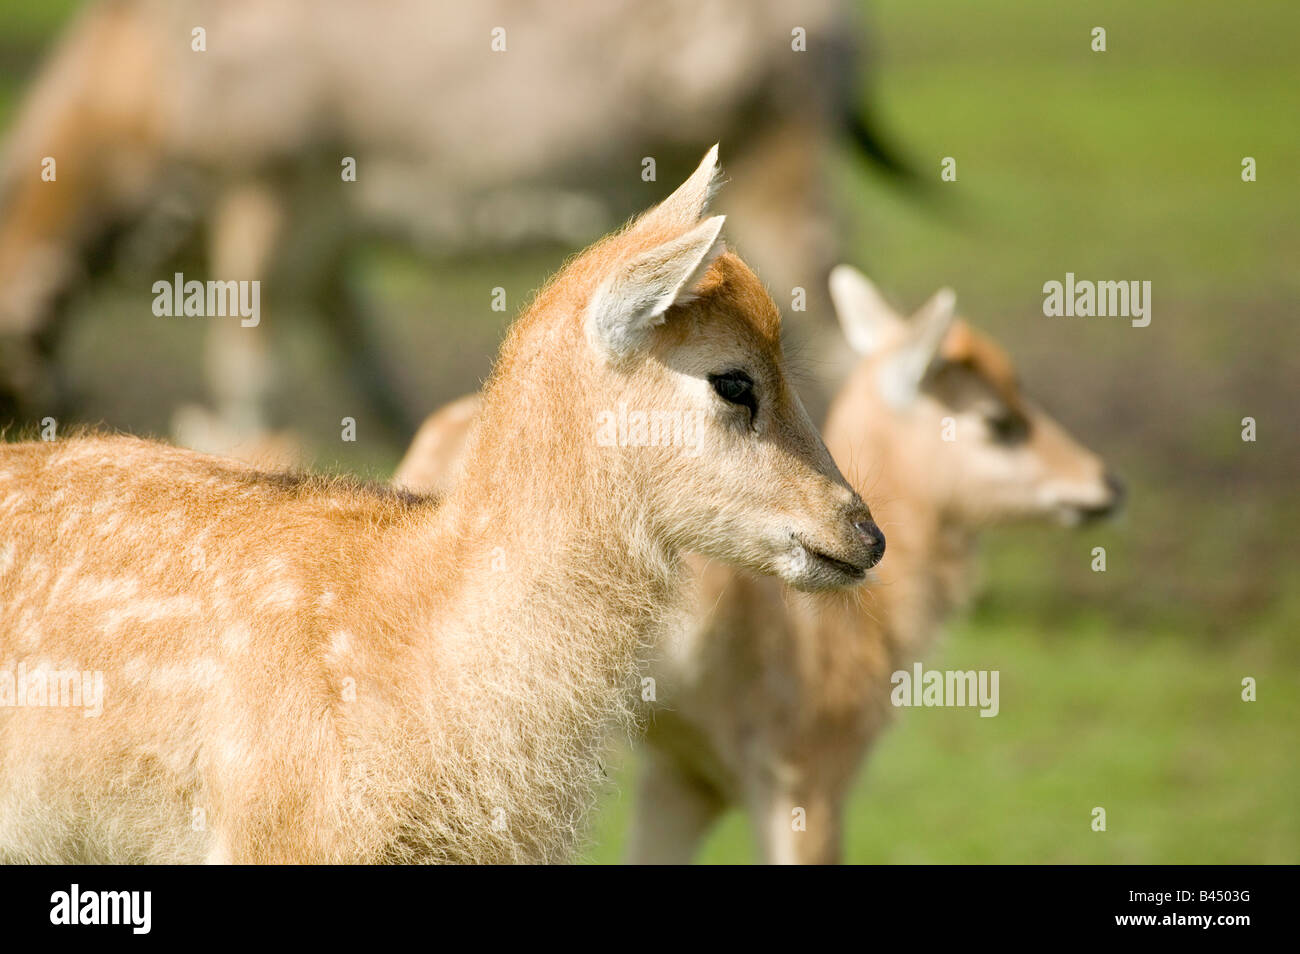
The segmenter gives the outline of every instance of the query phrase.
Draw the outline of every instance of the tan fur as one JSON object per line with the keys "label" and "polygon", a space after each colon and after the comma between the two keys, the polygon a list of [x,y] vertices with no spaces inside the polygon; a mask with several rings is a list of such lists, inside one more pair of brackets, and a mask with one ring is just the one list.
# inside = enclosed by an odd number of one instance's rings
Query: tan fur
{"label": "tan fur", "polygon": [[482,401],[480,394],[471,394],[450,403],[428,417],[420,428],[394,474],[393,483],[398,486],[438,496],[445,494],[460,476],[458,468],[469,432],[481,409]]}
{"label": "tan fur", "polygon": [[[0,447],[0,666],[39,665],[103,672],[106,699],[97,719],[71,708],[0,708],[0,859],[9,861],[292,862],[379,861],[548,861],[569,858],[599,778],[599,749],[612,720],[626,723],[645,648],[678,620],[685,577],[679,553],[697,549],[814,588],[844,585],[808,548],[866,567],[873,558],[858,526],[870,515],[836,470],[784,378],[776,308],[740,259],[724,251],[680,304],[657,316],[642,350],[611,357],[592,343],[586,315],[596,293],[700,217],[714,172],[713,155],[659,210],[579,256],[548,285],[510,331],[484,395],[480,422],[466,448],[463,478],[443,501],[340,480],[260,472],[241,464],[122,436]],[[693,457],[674,447],[601,447],[593,438],[593,416],[620,400],[704,414],[704,447]],[[761,382],[763,412],[750,428],[710,390],[702,375],[741,365]]]}
{"label": "tan fur", "polygon": [[[842,805],[866,751],[890,721],[890,674],[923,658],[947,615],[963,601],[977,532],[984,526],[1030,517],[1061,516],[1114,505],[1117,491],[1106,479],[1102,462],[1022,397],[1009,356],[996,344],[958,320],[938,343],[939,355],[915,401],[900,409],[882,398],[882,376],[913,335],[901,319],[889,314],[877,321],[877,350],[861,360],[834,402],[824,434],[828,447],[872,505],[889,540],[888,554],[866,587],[838,594],[803,594],[699,556],[690,558],[697,581],[695,626],[656,657],[651,669],[657,688],[628,858],[641,862],[685,862],[720,812],[733,805],[749,812],[764,860],[791,863],[830,862],[840,858]],[[981,416],[989,410],[1024,413],[1030,424],[1029,440],[1013,449],[989,443]],[[464,422],[435,416],[443,425],[442,446],[451,446]],[[958,440],[941,441],[941,424],[948,415],[957,419]],[[793,810],[803,809],[807,830],[795,830]]]}

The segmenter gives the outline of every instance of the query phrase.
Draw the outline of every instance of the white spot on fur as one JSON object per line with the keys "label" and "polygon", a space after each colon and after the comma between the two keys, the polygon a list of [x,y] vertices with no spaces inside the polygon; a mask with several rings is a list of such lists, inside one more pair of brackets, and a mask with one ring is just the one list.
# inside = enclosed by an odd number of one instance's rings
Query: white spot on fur
{"label": "white spot on fur", "polygon": [[328,653],[328,660],[332,663],[337,663],[348,657],[352,651],[352,634],[345,630],[338,630],[331,635]]}
{"label": "white spot on fur", "polygon": [[113,634],[129,625],[134,626],[194,617],[200,614],[201,608],[200,603],[193,597],[183,595],[174,597],[156,598],[146,598],[136,597],[126,604],[106,613],[104,629],[107,634]]}
{"label": "white spot on fur", "polygon": [[132,685],[138,685],[148,681],[150,673],[149,662],[140,656],[133,656],[124,663],[121,670],[124,678]]}
{"label": "white spot on fur", "polygon": [[212,657],[202,657],[193,661],[189,668],[190,675],[194,685],[200,688],[210,688],[218,683],[223,671],[223,667],[220,661]]}
{"label": "white spot on fur", "polygon": [[246,623],[238,623],[226,628],[223,633],[221,643],[223,651],[230,655],[238,655],[247,651],[252,642],[252,630]]}
{"label": "white spot on fur", "polygon": [[278,609],[291,610],[296,608],[302,603],[302,591],[289,580],[281,580],[267,587],[261,596],[261,606],[267,609]]}
{"label": "white spot on fur", "polygon": [[224,671],[220,660],[207,656],[198,658],[185,665],[159,665],[141,656],[134,656],[127,660],[121,670],[124,678],[132,685],[146,685],[149,689],[160,692],[182,692],[197,689],[210,689],[218,683]]}

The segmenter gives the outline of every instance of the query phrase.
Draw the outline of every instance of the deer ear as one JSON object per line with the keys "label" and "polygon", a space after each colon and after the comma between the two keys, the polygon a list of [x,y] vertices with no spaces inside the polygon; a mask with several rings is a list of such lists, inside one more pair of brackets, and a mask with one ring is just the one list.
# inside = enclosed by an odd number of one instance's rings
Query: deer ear
{"label": "deer ear", "polygon": [[829,280],[831,297],[844,334],[851,348],[860,355],[869,356],[877,352],[892,330],[903,328],[903,323],[869,279],[860,270],[842,263],[832,270]]}
{"label": "deer ear", "polygon": [[720,184],[720,171],[718,165],[718,145],[714,144],[708,151],[694,173],[686,180],[668,197],[638,220],[637,226],[668,227],[688,228],[699,222],[705,214],[710,201]]}
{"label": "deer ear", "polygon": [[896,406],[904,406],[914,400],[927,373],[933,365],[955,317],[955,294],[951,289],[942,288],[921,308],[909,324],[906,338],[883,371],[881,382],[885,398]]}
{"label": "deer ear", "polygon": [[723,249],[720,232],[726,217],[716,216],[703,221],[677,238],[659,245],[619,265],[600,285],[588,305],[586,320],[588,337],[601,349],[613,355],[624,355],[643,346],[652,327],[663,322],[665,314],[673,305],[689,301],[694,290],[710,266]]}

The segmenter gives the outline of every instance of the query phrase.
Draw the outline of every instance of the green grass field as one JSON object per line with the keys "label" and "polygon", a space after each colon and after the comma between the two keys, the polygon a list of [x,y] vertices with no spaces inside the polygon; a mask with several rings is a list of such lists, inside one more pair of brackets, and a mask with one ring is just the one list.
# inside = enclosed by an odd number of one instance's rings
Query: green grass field
{"label": "green grass field", "polygon": [[[1028,527],[989,534],[978,600],[953,626],[930,666],[1001,670],[1001,715],[991,720],[961,709],[908,709],[871,759],[851,802],[847,860],[859,862],[1300,862],[1300,595],[1297,311],[1300,251],[1300,76],[1296,67],[1300,6],[1288,0],[1041,3],[880,0],[865,11],[879,56],[868,89],[878,115],[932,186],[927,201],[899,191],[844,151],[830,168],[861,266],[905,306],[918,304],[942,283],[955,287],[963,312],[1005,344],[1021,366],[1027,389],[1128,479],[1131,505],[1118,522],[1080,532]],[[429,265],[379,248],[367,259],[365,280],[385,301],[384,333],[394,355],[422,355],[419,366],[397,365],[412,399],[430,406],[467,390],[485,372],[504,321],[481,307],[485,273],[501,281],[497,262]],[[164,433],[168,406],[155,395],[198,397],[196,333],[179,325],[125,339],[110,322],[80,322],[68,362],[110,422]],[[1069,272],[1086,277],[1153,281],[1153,322],[1143,330],[1116,319],[1045,319],[1040,286]],[[0,125],[39,49],[70,5],[2,1],[0,15]],[[303,419],[336,420],[346,398],[318,385],[340,372],[301,328],[290,340],[289,407]],[[604,863],[621,857],[636,755],[616,766],[586,857]],[[701,860],[744,863],[754,857],[746,820],[733,814],[713,834]],[[385,476],[399,449],[372,445],[322,454],[319,463]],[[520,302],[563,257],[540,251],[515,262],[506,282],[511,301]],[[82,314],[112,312],[119,292],[109,287],[81,305]],[[1107,547],[1108,572],[1091,572],[1090,550]],[[957,182],[938,182],[944,156],[957,159]],[[1242,157],[1257,158],[1258,182],[1241,182]],[[1258,442],[1238,439],[1245,415],[1258,421]],[[1107,28],[1107,52],[1088,49],[1094,26]],[[1242,678],[1258,681],[1258,702],[1240,700]],[[464,308],[428,315],[433,294]],[[1093,807],[1106,808],[1108,831],[1090,830]],[[479,325],[445,315],[483,314]]]}

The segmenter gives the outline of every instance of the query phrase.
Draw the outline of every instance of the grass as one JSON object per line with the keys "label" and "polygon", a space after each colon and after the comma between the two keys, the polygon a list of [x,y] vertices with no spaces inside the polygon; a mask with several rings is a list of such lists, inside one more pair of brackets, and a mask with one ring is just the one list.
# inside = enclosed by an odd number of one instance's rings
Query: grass
{"label": "grass", "polygon": [[[1294,728],[1300,718],[1300,685],[1295,644],[1282,648],[1263,633],[1245,633],[1231,646],[1189,639],[1177,633],[1117,633],[1101,613],[1081,614],[1069,630],[1044,631],[1000,612],[979,612],[959,626],[929,665],[934,668],[999,670],[1001,710],[996,718],[981,718],[971,709],[906,709],[855,788],[848,811],[846,861],[882,863],[1296,863],[1300,829],[1295,804],[1300,765],[1281,754],[1294,748]],[[614,777],[619,789],[605,801],[588,861],[615,862],[623,851],[635,756]],[[709,836],[701,861],[745,864],[755,857],[747,821],[733,813]],[[1250,675],[1258,681],[1258,701],[1242,702],[1241,680]],[[1105,808],[1107,831],[1091,830],[1093,808]]]}

